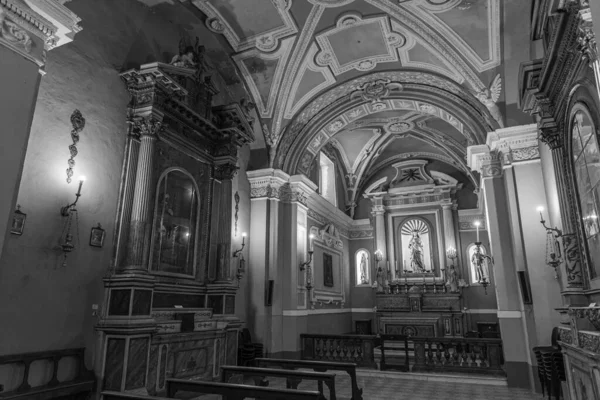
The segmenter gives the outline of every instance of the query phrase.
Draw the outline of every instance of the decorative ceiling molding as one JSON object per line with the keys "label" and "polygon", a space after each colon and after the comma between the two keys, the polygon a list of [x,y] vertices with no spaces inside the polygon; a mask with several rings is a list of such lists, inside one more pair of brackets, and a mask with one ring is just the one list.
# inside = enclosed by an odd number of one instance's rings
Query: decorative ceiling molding
{"label": "decorative ceiling molding", "polygon": [[[337,133],[344,128],[348,129],[350,123],[352,129],[370,125],[374,120],[366,119],[362,119],[365,116],[379,113],[388,110],[413,110],[421,114],[437,117],[447,122],[456,128],[459,132],[470,140],[475,138],[468,137],[464,129],[464,125],[453,115],[441,108],[427,102],[421,101],[397,99],[390,99],[388,100],[383,100],[374,104],[362,104],[348,111],[343,113],[332,121],[318,133],[310,143],[308,149],[312,154],[317,154],[321,147],[327,143],[327,139]],[[395,123],[407,123],[408,125],[404,131],[414,128],[414,124],[412,124],[405,118],[386,118],[385,121],[389,122],[388,127]],[[361,120],[352,122],[349,118],[355,115],[361,117]],[[400,133],[400,131],[394,131],[386,130],[392,133]]]}
{"label": "decorative ceiling molding", "polygon": [[[232,58],[240,70],[258,107],[261,117],[266,118],[271,117],[276,103],[276,97],[285,68],[288,59],[293,47],[294,41],[294,37],[289,37],[282,40],[280,45],[276,52],[268,53],[264,53],[255,48],[235,55]],[[258,88],[252,72],[248,70],[245,60],[250,58],[257,58],[267,60],[276,60],[278,61],[269,91],[267,104],[265,104]]]}
{"label": "decorative ceiling molding", "polygon": [[327,8],[334,8],[344,6],[352,3],[355,0],[308,0],[311,4],[318,5]]}
{"label": "decorative ceiling molding", "polygon": [[[361,71],[369,71],[375,68],[378,63],[398,61],[398,54],[397,50],[406,44],[406,38],[402,35],[391,30],[390,23],[387,16],[383,16],[363,19],[359,13],[346,13],[339,17],[334,27],[314,37],[322,50],[316,57],[317,64],[321,66],[329,66],[336,76],[354,69]],[[373,44],[379,39],[382,53],[372,53],[341,63],[335,48],[331,41],[332,36],[343,36],[347,38],[351,36],[359,36],[362,30],[373,42],[369,48],[360,49],[367,52],[375,50]],[[354,52],[358,51],[360,46],[354,45]],[[347,41],[343,46],[343,50],[347,50]],[[373,30],[377,31],[375,35]]]}
{"label": "decorative ceiling molding", "polygon": [[255,47],[264,52],[271,52],[278,48],[280,39],[298,32],[298,29],[294,21],[290,12],[292,0],[275,0],[269,1],[265,0],[264,3],[270,5],[276,9],[281,18],[282,26],[272,29],[256,33],[247,37],[240,37],[225,18],[221,15],[217,8],[212,4],[210,0],[191,0],[192,4],[202,11],[207,17],[205,23],[208,29],[215,33],[223,34],[231,45],[235,52],[240,52]]}
{"label": "decorative ceiling molding", "polygon": [[341,158],[341,160],[344,165],[345,170],[349,172],[353,171],[352,170],[352,167],[346,153],[345,149],[342,145],[337,139],[333,138],[328,142],[335,148],[336,148]]}
{"label": "decorative ceiling molding", "polygon": [[404,28],[420,38],[426,43],[430,43],[436,54],[439,54],[459,71],[460,75],[477,91],[485,87],[475,71],[461,58],[460,54],[452,49],[444,38],[427,24],[428,21],[418,18],[404,7],[389,0],[364,0],[368,3],[379,8],[385,12],[398,22]]}
{"label": "decorative ceiling molding", "polygon": [[[438,54],[432,45],[418,37],[411,35],[396,22],[392,20],[392,26],[393,30],[402,33],[407,39],[406,45],[398,50],[400,61],[403,67],[407,67],[431,71],[448,77],[460,84],[464,83],[465,79],[455,67],[450,62],[446,60],[442,54]],[[421,45],[425,49],[430,52],[432,56],[439,60],[440,64],[434,64],[416,61],[411,60],[410,52],[417,44]]]}
{"label": "decorative ceiling molding", "polygon": [[[328,67],[319,66],[314,63],[314,58],[319,50],[317,45],[313,43],[307,53],[303,61],[298,70],[298,74],[295,79],[286,102],[285,118],[291,118],[312,98],[320,91],[330,86],[336,82],[335,78]],[[322,74],[324,81],[312,88],[299,99],[295,102],[294,102],[298,89],[300,86],[305,75],[306,71],[310,71]]]}
{"label": "decorative ceiling molding", "polygon": [[[275,110],[274,119],[272,123],[271,130],[275,144],[278,142],[281,130],[281,124],[283,120],[285,109],[284,105],[294,80],[297,75],[301,62],[304,58],[307,50],[311,43],[313,34],[320,19],[326,7],[319,5],[314,5],[311,10],[303,27],[287,67],[277,99],[277,104],[281,105]],[[270,156],[274,158],[274,151]]]}
{"label": "decorative ceiling molding", "polygon": [[455,46],[460,54],[480,73],[495,67],[501,64],[500,11],[500,1],[496,0],[478,0],[487,2],[488,42],[488,59],[484,60],[477,53],[470,45],[465,42],[463,38],[440,19],[436,14],[442,13],[458,5],[461,1],[451,0],[437,4],[427,0],[414,0],[416,1],[401,2],[400,6],[408,9],[433,28],[453,46]]}
{"label": "decorative ceiling molding", "polygon": [[[427,125],[426,121],[420,121],[416,123],[417,127],[416,132],[422,131],[425,136],[433,137],[437,141],[441,144],[447,144],[452,147],[462,156],[466,156],[466,145],[462,144],[448,135],[436,129],[431,128]],[[474,138],[466,137],[469,144]]]}

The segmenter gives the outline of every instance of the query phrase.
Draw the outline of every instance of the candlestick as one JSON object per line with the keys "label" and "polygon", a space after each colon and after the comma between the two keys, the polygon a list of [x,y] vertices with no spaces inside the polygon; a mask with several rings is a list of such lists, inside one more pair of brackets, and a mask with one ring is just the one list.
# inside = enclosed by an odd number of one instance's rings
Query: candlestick
{"label": "candlestick", "polygon": [[539,206],[538,208],[537,206],[537,211],[539,212],[540,216],[540,220],[542,223],[545,222],[543,216],[544,207],[543,206]]}
{"label": "candlestick", "polygon": [[247,233],[245,232],[243,233],[242,234],[242,246],[246,245],[245,244],[245,238],[247,235]]}
{"label": "candlestick", "polygon": [[314,247],[313,240],[315,236],[313,235],[315,234],[310,234],[309,237],[309,250],[310,252],[314,251]]}
{"label": "candlestick", "polygon": [[475,221],[475,223],[474,223],[476,227],[476,241],[479,242],[480,242],[479,233],[479,229],[480,223],[479,221]]}

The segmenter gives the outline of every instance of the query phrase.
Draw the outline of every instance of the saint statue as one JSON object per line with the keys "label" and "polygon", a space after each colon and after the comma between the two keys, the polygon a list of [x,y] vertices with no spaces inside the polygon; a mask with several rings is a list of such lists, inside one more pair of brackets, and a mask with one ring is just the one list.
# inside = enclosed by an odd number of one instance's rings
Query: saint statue
{"label": "saint statue", "polygon": [[425,272],[423,257],[423,246],[422,241],[417,231],[412,231],[412,238],[409,243],[408,247],[410,251],[410,261],[412,270],[417,273],[421,273]]}
{"label": "saint statue", "polygon": [[472,255],[471,258],[471,262],[473,267],[474,267],[476,274],[476,280],[480,283],[484,281],[485,279],[483,268],[484,257],[480,256],[476,250]]}
{"label": "saint statue", "polygon": [[368,282],[366,277],[367,273],[367,258],[366,253],[363,253],[361,259],[360,265],[361,279],[361,284],[367,284]]}
{"label": "saint statue", "polygon": [[179,53],[172,58],[170,64],[174,66],[193,69],[197,70],[196,77],[199,82],[205,82],[210,80],[210,72],[212,69],[206,58],[206,48],[202,45],[199,44],[199,39],[197,36],[195,45],[186,45],[187,43],[186,39],[182,38],[179,43]]}
{"label": "saint statue", "polygon": [[446,274],[447,276],[447,281],[445,285],[449,287],[451,293],[457,293],[458,291],[458,278],[457,273],[453,265],[452,264]]}

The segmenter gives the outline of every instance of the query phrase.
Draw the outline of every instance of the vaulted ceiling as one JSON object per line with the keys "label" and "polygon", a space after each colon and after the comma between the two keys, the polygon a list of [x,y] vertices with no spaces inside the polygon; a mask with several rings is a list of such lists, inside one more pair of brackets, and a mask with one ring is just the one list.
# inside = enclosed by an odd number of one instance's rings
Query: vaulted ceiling
{"label": "vaulted ceiling", "polygon": [[[465,161],[467,145],[484,143],[486,133],[505,125],[503,67],[504,60],[505,14],[530,13],[530,3],[525,1],[473,0],[190,0],[192,4],[206,15],[205,23],[209,30],[224,37],[231,47],[232,56],[254,100],[263,136],[254,146],[268,148],[270,166],[283,169],[289,173],[309,173],[316,157],[323,148],[334,149],[347,181],[348,202],[354,201],[362,186],[381,170],[402,159],[416,158],[442,162],[462,173],[466,179],[476,182]],[[524,35],[521,43],[529,43],[529,37]]]}

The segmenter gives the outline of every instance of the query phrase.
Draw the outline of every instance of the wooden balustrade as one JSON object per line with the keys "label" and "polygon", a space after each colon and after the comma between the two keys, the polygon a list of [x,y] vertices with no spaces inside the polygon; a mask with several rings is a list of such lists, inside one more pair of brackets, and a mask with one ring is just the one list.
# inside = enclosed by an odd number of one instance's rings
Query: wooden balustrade
{"label": "wooden balustrade", "polygon": [[494,375],[505,375],[501,367],[502,363],[502,341],[498,339],[460,338],[435,338],[413,337],[409,339],[413,342],[414,350],[414,364],[412,368],[412,372],[429,371],[461,372],[480,373]]}
{"label": "wooden balustrade", "polygon": [[377,368],[374,357],[374,350],[377,338],[375,335],[336,335],[314,334],[301,334],[301,355],[303,360],[329,361],[354,363],[360,367]]}
{"label": "wooden balustrade", "polygon": [[[95,378],[92,371],[87,370],[84,363],[84,348],[78,348],[54,351],[37,352],[0,356],[0,365],[22,365],[24,369],[20,383],[15,389],[3,392],[0,392],[0,399],[33,399],[37,400],[58,398],[64,396],[70,396],[74,399],[81,397],[84,398],[94,390],[95,384]],[[39,386],[33,387],[28,383],[32,380],[31,373],[31,365],[37,361],[50,361],[52,368],[52,376],[48,382]],[[73,358],[78,364],[75,376],[71,379],[63,381],[59,381],[58,376],[60,361],[64,358]]]}

